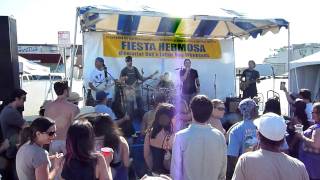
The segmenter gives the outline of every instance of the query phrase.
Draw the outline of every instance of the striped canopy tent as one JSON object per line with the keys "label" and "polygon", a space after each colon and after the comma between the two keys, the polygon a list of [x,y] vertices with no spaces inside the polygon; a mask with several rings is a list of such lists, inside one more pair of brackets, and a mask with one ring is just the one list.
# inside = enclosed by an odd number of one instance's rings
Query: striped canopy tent
{"label": "striped canopy tent", "polygon": [[174,17],[169,14],[162,12],[152,11],[147,8],[143,8],[129,11],[107,6],[86,6],[78,9],[80,20],[81,28],[83,32],[97,31],[102,32],[108,32],[123,35],[145,35],[168,36],[176,36],[193,38],[208,38],[221,39],[238,37],[246,39],[250,37],[256,38],[259,35],[263,35],[270,31],[277,34],[282,27],[288,28],[289,23],[283,19],[254,19],[248,18],[232,10],[221,9],[213,10],[216,15],[194,15],[186,17]]}
{"label": "striped canopy tent", "polygon": [[[82,33],[91,32],[105,32],[113,34],[126,35],[134,36],[139,35],[164,36],[175,36],[189,38],[222,39],[229,39],[236,38],[247,39],[251,37],[255,38],[259,35],[265,35],[267,32],[278,33],[282,27],[288,29],[288,38],[290,37],[289,28],[289,23],[284,19],[267,19],[249,18],[233,10],[219,9],[212,9],[207,15],[203,15],[203,10],[197,12],[188,10],[185,14],[189,13],[195,15],[175,16],[172,14],[153,9],[147,6],[143,7],[134,7],[129,10],[108,6],[87,6],[77,8],[75,25],[74,44],[76,44],[78,19],[79,20]],[[74,64],[75,49],[73,49],[71,63]],[[73,68],[71,68],[71,78],[73,75]],[[290,40],[288,40],[288,47],[290,47]],[[72,77],[71,79],[71,87],[72,85]],[[214,14],[209,13],[214,12]]]}

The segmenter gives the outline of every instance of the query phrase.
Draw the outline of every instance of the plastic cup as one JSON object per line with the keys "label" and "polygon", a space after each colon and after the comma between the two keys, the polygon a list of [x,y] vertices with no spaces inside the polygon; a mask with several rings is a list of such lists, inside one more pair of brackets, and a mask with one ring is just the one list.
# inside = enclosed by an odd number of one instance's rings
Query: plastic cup
{"label": "plastic cup", "polygon": [[108,157],[113,153],[113,149],[108,147],[104,147],[102,148],[101,149],[101,153],[102,153],[104,157]]}
{"label": "plastic cup", "polygon": [[295,126],[294,124],[295,130],[295,132],[298,133],[302,133],[303,131],[303,125],[301,124],[296,124]]}

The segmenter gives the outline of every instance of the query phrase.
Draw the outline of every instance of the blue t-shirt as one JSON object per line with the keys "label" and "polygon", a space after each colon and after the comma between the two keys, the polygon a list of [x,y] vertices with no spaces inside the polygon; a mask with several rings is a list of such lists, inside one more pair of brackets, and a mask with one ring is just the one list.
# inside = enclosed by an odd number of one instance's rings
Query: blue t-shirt
{"label": "blue t-shirt", "polygon": [[241,122],[240,122],[231,129],[229,136],[229,142],[228,146],[227,155],[237,157],[246,152],[251,151],[258,145],[258,140],[256,134],[256,129],[257,129],[252,120],[245,120]]}
{"label": "blue t-shirt", "polygon": [[111,108],[108,107],[108,106],[101,104],[99,104],[95,106],[95,111],[98,113],[105,113],[109,114],[112,119],[115,120],[116,118],[115,114],[114,113]]}

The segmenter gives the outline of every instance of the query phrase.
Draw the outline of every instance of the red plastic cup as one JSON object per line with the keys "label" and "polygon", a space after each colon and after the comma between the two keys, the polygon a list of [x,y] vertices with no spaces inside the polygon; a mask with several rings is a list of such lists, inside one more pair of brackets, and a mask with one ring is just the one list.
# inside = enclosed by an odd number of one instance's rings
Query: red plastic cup
{"label": "red plastic cup", "polygon": [[101,148],[101,153],[102,153],[104,157],[108,157],[109,156],[113,153],[113,149],[108,147],[105,147]]}

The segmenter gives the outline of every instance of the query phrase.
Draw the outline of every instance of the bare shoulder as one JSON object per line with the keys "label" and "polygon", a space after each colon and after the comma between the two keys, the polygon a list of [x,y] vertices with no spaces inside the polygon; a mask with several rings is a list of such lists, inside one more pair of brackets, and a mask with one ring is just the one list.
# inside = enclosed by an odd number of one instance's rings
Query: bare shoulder
{"label": "bare shoulder", "polygon": [[120,136],[120,143],[126,145],[128,145],[127,140],[122,136]]}

